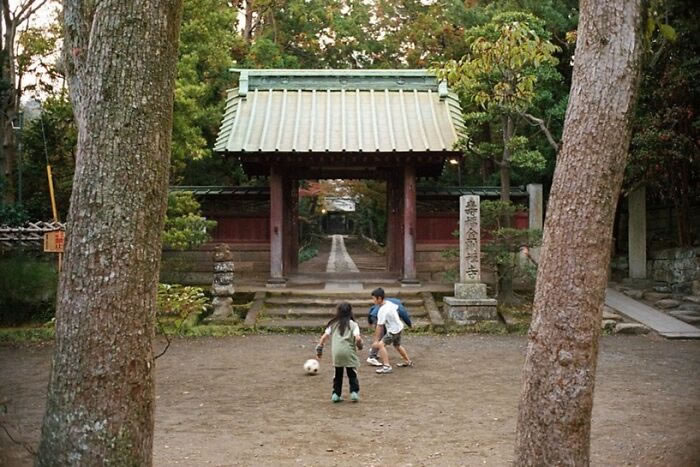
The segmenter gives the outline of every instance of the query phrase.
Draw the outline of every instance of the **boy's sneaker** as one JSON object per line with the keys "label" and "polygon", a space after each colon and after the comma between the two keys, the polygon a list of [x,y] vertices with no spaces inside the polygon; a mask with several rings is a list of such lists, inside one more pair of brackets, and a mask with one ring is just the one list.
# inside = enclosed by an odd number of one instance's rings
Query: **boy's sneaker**
{"label": "boy's sneaker", "polygon": [[335,393],[333,393],[331,398],[332,402],[337,403],[343,401],[342,397],[341,397]]}
{"label": "boy's sneaker", "polygon": [[359,400],[359,394],[356,392],[351,392],[350,397],[352,402],[358,402]]}
{"label": "boy's sneaker", "polygon": [[393,370],[391,366],[389,365],[383,365],[382,367],[376,370],[376,373],[379,374],[385,374],[392,373]]}
{"label": "boy's sneaker", "polygon": [[402,362],[397,364],[398,367],[411,367],[411,369],[414,365],[412,361],[407,361],[409,362]]}
{"label": "boy's sneaker", "polygon": [[382,366],[382,363],[378,361],[375,357],[370,357],[366,359],[367,363],[373,366]]}

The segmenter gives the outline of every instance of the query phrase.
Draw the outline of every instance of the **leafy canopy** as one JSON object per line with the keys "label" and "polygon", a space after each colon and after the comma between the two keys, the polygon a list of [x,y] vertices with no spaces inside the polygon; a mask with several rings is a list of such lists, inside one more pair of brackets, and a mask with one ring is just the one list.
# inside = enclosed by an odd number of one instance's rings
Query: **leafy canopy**
{"label": "leafy canopy", "polygon": [[469,29],[465,34],[466,40],[469,45],[469,52],[459,60],[449,60],[438,73],[485,110],[494,108],[498,111],[512,113],[526,111],[535,97],[535,85],[538,79],[538,68],[547,65],[555,66],[558,62],[554,54],[561,49],[547,40],[542,21],[527,13],[510,12],[497,15],[489,23]]}

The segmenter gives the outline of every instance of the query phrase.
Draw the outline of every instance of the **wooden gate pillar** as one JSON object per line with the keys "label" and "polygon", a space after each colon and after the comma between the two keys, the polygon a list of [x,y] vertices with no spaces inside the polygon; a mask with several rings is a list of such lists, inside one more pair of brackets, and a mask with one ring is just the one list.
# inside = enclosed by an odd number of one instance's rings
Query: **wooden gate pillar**
{"label": "wooden gate pillar", "polygon": [[284,247],[284,253],[283,268],[285,277],[298,269],[298,241],[299,237],[298,232],[298,180],[284,177],[283,188],[283,194],[285,203],[283,217],[284,215],[284,237],[283,241]]}
{"label": "wooden gate pillar", "polygon": [[392,174],[387,178],[386,195],[387,228],[386,231],[386,252],[387,272],[395,274],[402,278],[403,258],[403,216],[402,212],[403,196],[403,176],[398,177]]}
{"label": "wooden gate pillar", "polygon": [[270,187],[270,275],[268,279],[267,285],[271,287],[277,287],[285,285],[283,254],[284,254],[284,218],[283,214],[284,208],[284,202],[283,181],[281,168],[273,164],[270,169],[269,185]]}
{"label": "wooden gate pillar", "polygon": [[403,275],[401,281],[403,286],[418,286],[420,284],[417,278],[415,255],[416,251],[416,175],[414,166],[408,165],[404,167],[403,176],[403,226],[404,230],[403,241]]}

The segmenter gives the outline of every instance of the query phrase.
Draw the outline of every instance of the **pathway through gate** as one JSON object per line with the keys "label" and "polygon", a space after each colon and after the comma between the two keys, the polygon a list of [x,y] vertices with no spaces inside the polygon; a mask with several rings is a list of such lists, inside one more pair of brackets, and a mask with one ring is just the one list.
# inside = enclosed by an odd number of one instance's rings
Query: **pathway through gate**
{"label": "pathway through gate", "polygon": [[[345,246],[344,237],[336,234],[332,236],[332,245],[327,264],[326,273],[359,273],[359,270],[350,256]],[[363,291],[363,286],[362,282],[349,280],[337,281],[330,280],[325,283],[324,290],[329,291]]]}
{"label": "pathway through gate", "polygon": [[350,257],[346,248],[343,235],[334,234],[336,235],[332,235],[332,244],[331,251],[329,255],[326,270],[326,272],[332,273],[339,272],[339,273],[346,272],[359,272],[359,270],[351,257]]}

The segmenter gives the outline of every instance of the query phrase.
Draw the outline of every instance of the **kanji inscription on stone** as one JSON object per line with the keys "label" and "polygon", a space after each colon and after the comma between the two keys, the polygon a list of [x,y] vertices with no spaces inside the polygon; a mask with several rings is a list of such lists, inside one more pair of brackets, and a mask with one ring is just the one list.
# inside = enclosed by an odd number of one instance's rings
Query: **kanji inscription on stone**
{"label": "kanji inscription on stone", "polygon": [[480,282],[480,210],[479,205],[480,201],[479,196],[470,195],[460,196],[460,282]]}

